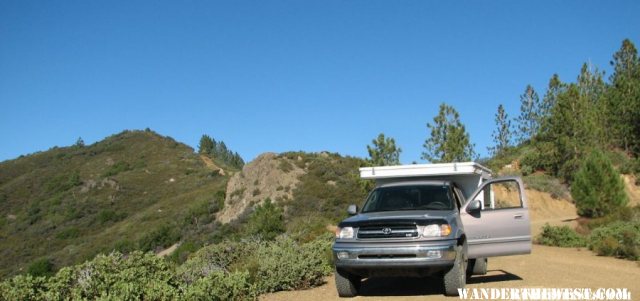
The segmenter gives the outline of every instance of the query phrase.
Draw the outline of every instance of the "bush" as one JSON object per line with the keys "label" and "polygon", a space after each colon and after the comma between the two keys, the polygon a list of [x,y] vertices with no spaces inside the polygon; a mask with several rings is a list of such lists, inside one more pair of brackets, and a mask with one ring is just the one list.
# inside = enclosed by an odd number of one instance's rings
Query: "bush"
{"label": "bush", "polygon": [[63,268],[54,276],[49,278],[26,276],[17,276],[0,284],[0,300],[59,300],[78,299],[137,300],[147,299],[160,300],[174,300],[178,292],[177,287],[172,281],[172,270],[166,261],[150,253],[143,253],[138,251],[125,256],[119,253],[114,253],[107,255],[99,255],[92,260],[76,266]]}
{"label": "bush", "polygon": [[636,220],[632,222],[617,221],[607,225],[596,228],[591,233],[589,237],[589,249],[595,251],[598,255],[614,256],[636,260],[640,259],[640,220]]}
{"label": "bush", "polygon": [[122,239],[117,241],[116,241],[113,247],[113,250],[120,252],[125,254],[135,250],[137,248],[136,247],[134,243],[127,239]]}
{"label": "bush", "polygon": [[109,209],[103,209],[98,213],[97,218],[97,222],[102,225],[103,224],[110,222],[117,222],[126,218],[127,214],[125,213],[119,213],[113,210]]}
{"label": "bush", "polygon": [[0,300],[45,300],[43,292],[47,281],[45,277],[36,277],[29,275],[19,275],[0,283]]}
{"label": "bush", "polygon": [[34,276],[43,276],[48,277],[53,275],[55,270],[55,268],[53,263],[50,259],[46,258],[36,259],[32,264],[31,263],[27,270],[27,274]]}
{"label": "bush", "polygon": [[539,244],[551,246],[566,247],[586,247],[586,242],[584,237],[578,234],[568,226],[551,226],[548,224],[544,224],[542,231],[539,235],[536,240]]}
{"label": "bush", "polygon": [[281,158],[279,161],[279,169],[286,173],[287,173],[293,170],[293,165],[289,160],[285,158]]}
{"label": "bush", "polygon": [[635,163],[636,163],[634,159],[630,157],[627,153],[622,150],[609,150],[605,154],[612,164],[612,165],[618,169],[619,173],[624,174],[633,174],[636,168]]}
{"label": "bush", "polygon": [[332,272],[330,252],[331,236],[327,235],[306,244],[301,244],[286,236],[280,236],[274,241],[268,241],[257,239],[234,242],[227,241],[222,243],[202,248],[177,269],[177,279],[184,283],[197,286],[199,280],[220,273],[245,273],[249,276],[248,280],[257,294],[274,291],[307,288],[320,284],[325,276]]}
{"label": "bush", "polygon": [[92,261],[76,266],[66,278],[75,282],[71,287],[71,294],[82,298],[95,299],[106,294],[117,299],[142,299],[146,290],[153,286],[157,286],[162,283],[166,284],[170,282],[173,273],[169,266],[164,259],[158,257],[151,253],[136,251],[125,256],[116,252],[106,255],[98,255]]}
{"label": "bush", "polygon": [[73,172],[69,174],[61,174],[50,179],[44,184],[46,190],[50,193],[54,193],[63,192],[82,184],[79,174],[77,172]]}
{"label": "bush", "polygon": [[246,272],[237,272],[227,273],[220,271],[216,271],[206,276],[197,280],[187,288],[183,296],[184,300],[200,300],[204,301],[213,300],[249,300],[256,299],[257,293],[254,285],[249,282],[249,274]]}
{"label": "bush", "polygon": [[226,195],[225,191],[220,190],[222,191],[217,191],[214,196],[214,201],[211,209],[213,213],[216,213],[224,209],[224,204]]}
{"label": "bush", "polygon": [[235,271],[248,271],[251,276],[251,280],[256,286],[257,291],[261,293],[308,288],[322,283],[323,277],[331,272],[331,262],[327,253],[331,240],[324,238],[304,244],[300,244],[288,237],[280,236],[274,242],[258,241],[251,242],[246,250],[251,250],[241,256],[229,265],[228,269]]}
{"label": "bush", "polygon": [[552,197],[558,199],[558,198],[569,199],[569,192],[566,186],[561,183],[559,179],[553,177],[546,174],[536,173],[523,177],[523,180],[527,187],[535,190],[549,193]]}
{"label": "bush", "polygon": [[303,245],[299,245],[289,238],[283,237],[279,237],[274,244],[269,244],[260,248],[253,259],[259,261],[253,277],[260,293],[284,290],[305,289],[321,284],[323,280],[323,277],[331,273],[331,265],[326,251],[330,245],[330,240],[319,239]]}
{"label": "bush", "polygon": [[150,253],[135,251],[126,255],[116,252],[106,255],[98,255],[92,260],[79,265],[63,268],[51,277],[35,277],[31,275],[22,275],[0,282],[0,300],[187,300],[253,300],[261,293],[289,289],[307,288],[321,283],[324,277],[332,271],[329,251],[332,236],[327,235],[309,243],[300,244],[290,238],[281,236],[275,241],[254,240],[227,242],[202,248],[177,269],[167,261]]}
{"label": "bush", "polygon": [[636,222],[640,220],[640,206],[630,207],[626,206],[622,207],[607,215],[599,218],[589,219],[586,225],[590,231],[591,230],[605,226],[618,221],[631,222],[631,223]]}
{"label": "bush", "polygon": [[80,233],[79,229],[76,227],[72,226],[70,227],[65,229],[56,234],[56,238],[64,240],[65,239],[69,239],[78,237]]}
{"label": "bush", "polygon": [[138,244],[140,248],[145,251],[153,251],[159,248],[165,248],[172,245],[180,239],[180,235],[175,227],[168,225],[164,225],[142,237]]}
{"label": "bush", "polygon": [[189,256],[190,255],[196,252],[201,246],[193,242],[189,241],[183,243],[179,246],[176,249],[168,258],[172,262],[180,264],[185,262]]}
{"label": "bush", "polygon": [[202,248],[198,251],[182,265],[178,267],[176,274],[178,280],[184,283],[190,284],[201,278],[206,277],[215,272],[222,271],[229,271],[229,266],[239,258],[245,256],[249,256],[255,249],[255,245],[247,242],[242,242],[226,241],[222,243],[209,246]]}
{"label": "bush", "polygon": [[601,217],[610,213],[621,207],[625,206],[628,201],[624,188],[624,184],[620,177],[607,157],[598,151],[593,151],[585,160],[578,171],[575,174],[574,181],[571,186],[571,193],[574,200],[580,216],[593,217]]}
{"label": "bush", "polygon": [[132,168],[129,163],[123,161],[119,161],[111,166],[106,172],[102,174],[102,177],[107,177],[114,176],[122,172],[132,170]]}
{"label": "bush", "polygon": [[256,206],[254,210],[250,215],[245,228],[248,235],[255,235],[267,240],[273,240],[277,236],[285,231],[284,223],[283,210],[272,202],[268,197],[263,204]]}

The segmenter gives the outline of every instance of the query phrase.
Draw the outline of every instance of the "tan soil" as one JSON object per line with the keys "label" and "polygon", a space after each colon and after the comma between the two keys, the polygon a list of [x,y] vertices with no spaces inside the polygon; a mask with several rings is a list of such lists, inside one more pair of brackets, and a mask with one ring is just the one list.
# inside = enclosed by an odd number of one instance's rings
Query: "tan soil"
{"label": "tan soil", "polygon": [[223,176],[225,175],[225,171],[214,163],[212,159],[204,155],[200,155],[200,157],[203,162],[207,168],[208,168],[215,171],[216,170],[217,170],[219,174]]}
{"label": "tan soil", "polygon": [[636,206],[640,204],[640,187],[636,185],[635,186],[636,181],[636,177],[632,175],[622,175],[624,183],[625,183],[625,190],[629,198],[629,206]]}
{"label": "tan soil", "polygon": [[[488,274],[483,276],[473,276],[468,282],[467,288],[508,288],[535,287],[558,288],[628,288],[631,292],[633,300],[640,296],[640,268],[638,263],[626,260],[598,256],[586,249],[562,248],[533,245],[532,254],[515,256],[489,258]],[[440,280],[435,278],[375,278],[363,281],[361,295],[350,300],[459,300],[458,297],[444,297]],[[527,190],[532,223],[532,234],[537,235],[544,224],[561,225],[565,224],[575,226],[576,210],[572,202],[552,198],[549,194],[537,191]],[[279,292],[259,297],[264,301],[297,300],[338,300],[335,284],[333,277],[327,277],[325,285],[307,290]]]}
{"label": "tan soil", "polygon": [[159,257],[164,257],[170,255],[178,248],[180,244],[179,243],[175,243],[177,244],[174,244],[168,248],[161,251],[156,254]]}
{"label": "tan soil", "polygon": [[533,238],[541,232],[542,227],[547,223],[553,226],[558,226],[567,225],[573,228],[577,225],[577,220],[576,207],[572,202],[562,199],[555,199],[548,193],[527,189],[526,191],[531,221],[531,229]]}

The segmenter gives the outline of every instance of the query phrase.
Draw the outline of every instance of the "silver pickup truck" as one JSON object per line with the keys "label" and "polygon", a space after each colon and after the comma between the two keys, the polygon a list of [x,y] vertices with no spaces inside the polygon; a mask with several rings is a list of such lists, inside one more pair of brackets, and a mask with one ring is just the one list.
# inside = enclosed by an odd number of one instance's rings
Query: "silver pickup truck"
{"label": "silver pickup truck", "polygon": [[336,287],[340,297],[351,297],[357,295],[363,278],[382,276],[418,276],[437,275],[442,277],[445,295],[458,295],[458,288],[464,288],[468,277],[474,274],[486,274],[488,257],[531,253],[531,239],[529,217],[523,183],[518,177],[492,179],[488,169],[474,162],[451,164],[431,164],[361,169],[361,177],[376,180],[376,188],[371,191],[361,210],[354,205],[349,206],[348,211],[351,216],[338,225],[335,242],[332,247],[336,269],[335,273]]}

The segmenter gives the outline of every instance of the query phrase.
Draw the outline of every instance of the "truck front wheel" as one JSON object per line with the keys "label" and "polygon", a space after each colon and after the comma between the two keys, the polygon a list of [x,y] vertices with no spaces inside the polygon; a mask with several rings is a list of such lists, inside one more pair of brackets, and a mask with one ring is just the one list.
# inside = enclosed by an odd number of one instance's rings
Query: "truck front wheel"
{"label": "truck front wheel", "polygon": [[338,293],[339,297],[353,297],[357,295],[360,288],[361,278],[357,276],[349,274],[347,272],[336,269],[335,274],[335,278],[336,286]]}
{"label": "truck front wheel", "polygon": [[466,282],[466,269],[467,259],[462,246],[458,246],[455,248],[456,252],[456,257],[454,265],[450,270],[445,273],[443,281],[444,283],[445,295],[450,296],[458,296],[458,288],[464,289]]}

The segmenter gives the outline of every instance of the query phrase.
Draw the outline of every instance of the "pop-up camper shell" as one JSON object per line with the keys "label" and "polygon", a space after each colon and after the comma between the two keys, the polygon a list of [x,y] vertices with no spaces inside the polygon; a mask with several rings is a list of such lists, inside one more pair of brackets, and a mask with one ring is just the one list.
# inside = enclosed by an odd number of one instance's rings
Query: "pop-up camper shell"
{"label": "pop-up camper shell", "polygon": [[361,178],[375,180],[377,186],[390,183],[411,180],[440,180],[451,181],[457,184],[462,191],[468,198],[483,182],[492,178],[492,174],[491,170],[475,162],[459,162],[456,163],[421,164],[373,167],[364,167],[359,169]]}

